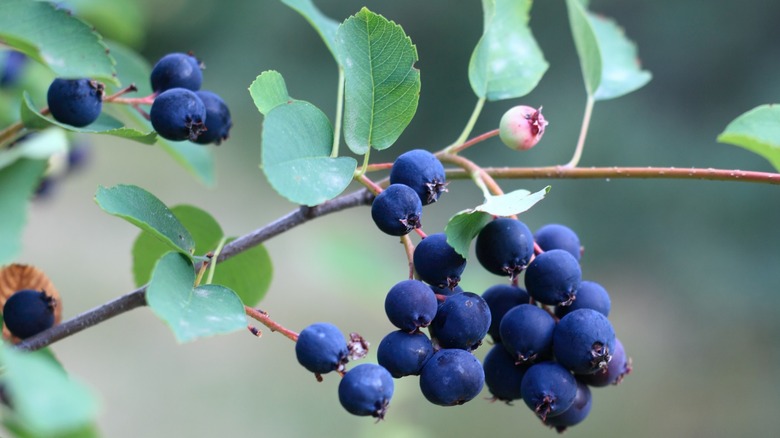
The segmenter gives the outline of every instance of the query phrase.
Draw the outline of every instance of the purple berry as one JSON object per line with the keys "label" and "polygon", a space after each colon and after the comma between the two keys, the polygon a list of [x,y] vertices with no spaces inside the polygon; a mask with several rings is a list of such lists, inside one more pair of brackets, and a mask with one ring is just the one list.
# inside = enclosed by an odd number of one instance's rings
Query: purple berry
{"label": "purple berry", "polygon": [[162,57],[154,66],[150,75],[151,85],[154,92],[161,93],[167,90],[175,88],[184,88],[193,91],[200,90],[202,79],[201,64],[194,56],[183,53],[171,53]]}
{"label": "purple berry", "polygon": [[86,78],[78,79],[69,79],[57,78],[51,84],[47,93],[47,101],[50,113],[57,121],[77,127],[84,127],[95,121],[99,116],[102,110],[102,102],[104,91],[103,84]]}

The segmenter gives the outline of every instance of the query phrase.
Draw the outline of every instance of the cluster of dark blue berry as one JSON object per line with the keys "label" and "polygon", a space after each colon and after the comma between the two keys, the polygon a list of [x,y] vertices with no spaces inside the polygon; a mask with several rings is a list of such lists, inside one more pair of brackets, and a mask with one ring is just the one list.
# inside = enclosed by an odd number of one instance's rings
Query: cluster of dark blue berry
{"label": "cluster of dark blue berry", "polygon": [[13,293],[5,302],[2,308],[2,315],[5,326],[12,335],[20,339],[26,339],[52,327],[55,322],[55,311],[57,300],[52,296],[43,291],[25,289]]}

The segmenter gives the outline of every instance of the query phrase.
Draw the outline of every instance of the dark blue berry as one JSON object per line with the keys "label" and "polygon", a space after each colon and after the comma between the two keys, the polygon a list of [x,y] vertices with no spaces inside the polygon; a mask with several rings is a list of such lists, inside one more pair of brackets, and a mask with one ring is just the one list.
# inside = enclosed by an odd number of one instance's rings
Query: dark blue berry
{"label": "dark blue berry", "polygon": [[432,340],[442,348],[452,348],[468,350],[472,350],[477,348],[486,334],[491,322],[491,315],[488,305],[481,296],[470,292],[464,292],[447,297],[445,301],[439,305],[438,311],[429,328]]}
{"label": "dark blue berry", "polygon": [[431,152],[421,149],[417,149],[402,154],[394,161],[390,174],[390,184],[403,184],[412,188],[419,196],[424,206],[437,201],[441,194],[446,191],[446,180],[444,168],[440,161]]}
{"label": "dark blue berry", "polygon": [[433,345],[428,337],[423,332],[408,333],[404,331],[393,331],[384,337],[377,348],[377,359],[378,363],[389,371],[393,377],[398,378],[410,375],[419,375],[422,368],[434,353]]}
{"label": "dark blue berry", "polygon": [[442,406],[452,406],[466,403],[478,395],[483,387],[485,378],[483,368],[478,359],[469,352],[459,349],[441,349],[431,357],[421,371],[419,383],[422,392],[426,399],[434,404]]}
{"label": "dark blue berry", "polygon": [[202,90],[195,92],[204,104],[206,111],[206,119],[205,123],[206,131],[202,132],[194,142],[201,144],[205,144],[214,143],[218,145],[229,137],[229,132],[232,126],[232,121],[229,109],[223,99],[218,95],[209,91]]}
{"label": "dark blue berry", "polygon": [[571,304],[575,299],[577,291],[580,285],[582,274],[579,262],[565,250],[556,249],[544,252],[535,257],[527,269],[525,276],[525,285],[529,295],[537,301],[549,305],[559,305],[566,306]]}
{"label": "dark blue berry", "polygon": [[404,331],[412,332],[421,327],[427,327],[437,313],[438,301],[429,286],[418,280],[403,280],[392,287],[386,296],[385,303],[385,311],[388,318],[393,325]]}
{"label": "dark blue berry", "polygon": [[437,295],[450,296],[455,294],[465,292],[460,286],[456,286],[453,290],[448,287],[444,287],[430,286],[431,290]]}
{"label": "dark blue berry", "polygon": [[528,407],[544,422],[549,417],[560,415],[572,406],[577,392],[577,382],[574,376],[566,369],[556,362],[542,362],[531,366],[526,372],[522,380],[521,387],[522,398]]}
{"label": "dark blue berry", "polygon": [[14,50],[6,51],[5,59],[0,70],[0,87],[10,87],[16,84],[21,76],[21,74],[27,61],[27,57],[24,53]]}
{"label": "dark blue berry", "polygon": [[567,410],[560,414],[555,416],[548,416],[544,423],[552,428],[555,428],[557,432],[562,433],[568,427],[573,426],[581,422],[586,418],[590,411],[592,406],[592,397],[591,392],[587,385],[578,381],[577,384],[577,391],[573,403]]}
{"label": "dark blue berry", "polygon": [[539,246],[543,251],[547,251],[555,249],[561,249],[567,251],[579,261],[581,256],[581,245],[578,235],[571,229],[565,225],[557,224],[547,224],[538,229],[534,235],[534,239]]}
{"label": "dark blue berry", "polygon": [[150,78],[153,91],[159,93],[174,88],[183,88],[195,91],[200,89],[202,82],[202,75],[200,62],[194,56],[183,53],[172,53],[164,56],[155,64],[152,70]]}
{"label": "dark blue berry", "polygon": [[497,275],[515,277],[524,270],[530,261],[534,251],[533,235],[528,227],[523,223],[515,219],[507,218],[498,218],[487,224],[479,233],[476,240],[476,254],[479,261],[486,270]]}
{"label": "dark blue berry", "polygon": [[372,218],[379,229],[387,234],[395,236],[402,236],[421,226],[422,206],[420,199],[414,190],[403,184],[391,184],[384,191],[377,195],[372,204],[371,212]]}
{"label": "dark blue berry", "polygon": [[447,242],[447,237],[445,233],[435,233],[427,236],[416,246],[413,257],[414,268],[421,279],[434,287],[454,289],[460,281],[460,277],[466,266],[466,259],[456,252]]}
{"label": "dark blue berry", "polygon": [[555,319],[543,309],[531,304],[521,304],[508,311],[501,320],[499,329],[503,345],[512,356],[518,364],[537,362],[548,358],[552,351],[553,334],[556,324]]}
{"label": "dark blue berry", "polygon": [[608,292],[598,283],[590,281],[582,281],[576,293],[576,300],[568,306],[556,306],[555,311],[556,316],[561,318],[572,311],[582,308],[589,308],[597,311],[605,316],[609,316],[609,312],[611,307],[611,301]]}
{"label": "dark blue berry", "polygon": [[301,331],[295,345],[295,351],[298,362],[308,370],[317,374],[324,374],[336,370],[341,370],[348,360],[348,347],[347,342],[343,335],[335,325],[328,323],[313,323]]}
{"label": "dark blue berry", "polygon": [[529,366],[525,365],[516,365],[515,360],[506,350],[501,344],[492,347],[483,360],[483,365],[485,376],[485,384],[492,395],[498,400],[510,402],[521,398],[521,387],[522,379]]}
{"label": "dark blue berry", "polygon": [[525,289],[515,286],[507,284],[501,284],[492,286],[481,295],[488,305],[491,313],[491,323],[488,332],[495,343],[501,343],[501,338],[499,328],[501,320],[510,309],[521,304],[529,304],[529,296]]}
{"label": "dark blue berry", "polygon": [[553,338],[553,351],[558,362],[571,371],[578,374],[590,374],[607,368],[615,349],[615,335],[612,325],[604,315],[592,309],[578,309],[561,318],[554,331]]}
{"label": "dark blue berry", "polygon": [[174,88],[165,91],[156,97],[150,111],[150,118],[152,125],[157,133],[164,138],[176,141],[186,140],[195,141],[205,128],[206,110],[200,98],[192,91],[182,88]]}
{"label": "dark blue berry", "polygon": [[56,305],[56,300],[43,291],[29,290],[20,290],[10,296],[4,305],[2,314],[5,325],[12,334],[21,339],[29,338],[50,328],[54,325],[55,318],[54,313]]}
{"label": "dark blue berry", "polygon": [[605,369],[591,374],[583,375],[578,377],[581,381],[591,386],[598,387],[604,387],[612,384],[616,385],[620,383],[625,376],[631,372],[631,359],[627,357],[623,346],[619,339],[616,338],[611,360]]}
{"label": "dark blue berry", "polygon": [[344,375],[339,384],[338,393],[340,403],[350,413],[360,416],[370,416],[380,419],[384,417],[394,391],[394,384],[392,376],[385,368],[379,365],[368,363],[364,363],[353,368]]}
{"label": "dark blue berry", "polygon": [[95,121],[101,113],[104,90],[103,84],[86,78],[78,79],[69,79],[57,78],[51,84],[47,93],[47,101],[50,113],[57,121],[77,127],[84,127]]}

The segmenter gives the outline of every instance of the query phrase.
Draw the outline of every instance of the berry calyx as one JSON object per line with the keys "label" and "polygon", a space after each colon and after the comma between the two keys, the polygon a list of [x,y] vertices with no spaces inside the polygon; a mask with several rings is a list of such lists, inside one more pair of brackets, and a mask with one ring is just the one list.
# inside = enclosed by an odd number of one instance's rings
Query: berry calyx
{"label": "berry calyx", "polygon": [[405,184],[417,192],[423,205],[427,205],[436,202],[441,194],[447,191],[447,184],[443,165],[431,152],[421,149],[417,149],[401,154],[394,162],[390,174],[390,184]]}
{"label": "berry calyx", "polygon": [[509,109],[501,118],[499,129],[499,135],[503,143],[510,148],[517,150],[527,150],[535,146],[542,137],[548,124],[541,112],[542,106],[537,109],[529,106],[520,105]]}
{"label": "berry calyx", "polygon": [[205,126],[206,130],[199,135],[194,141],[195,143],[202,144],[214,143],[218,145],[229,137],[229,132],[232,126],[232,120],[228,107],[222,98],[215,93],[208,91],[202,90],[196,92],[197,96],[201,99],[205,106],[206,112]]}
{"label": "berry calyx", "polygon": [[11,295],[4,305],[2,314],[4,322],[9,331],[15,336],[21,339],[25,339],[33,336],[50,328],[54,325],[55,318],[54,311],[56,307],[56,299],[48,295],[45,291],[29,290],[20,290]]}
{"label": "berry calyx", "polygon": [[394,391],[394,382],[390,373],[382,366],[369,363],[365,363],[357,366],[348,371],[339,382],[338,393],[340,403],[348,412],[360,416],[371,416],[379,419],[383,419],[388,407]]}
{"label": "berry calyx", "polygon": [[422,206],[421,200],[415,191],[406,185],[400,184],[392,184],[375,198],[372,204],[371,211],[372,218],[379,229],[387,234],[395,236],[402,236],[421,226]]}
{"label": "berry calyx", "polygon": [[102,111],[102,101],[104,93],[104,84],[87,78],[73,79],[56,78],[49,87],[47,94],[47,103],[51,114],[57,121],[77,127],[84,127],[95,121]]}
{"label": "berry calyx", "polygon": [[172,88],[162,93],[156,97],[150,111],[150,120],[155,131],[164,138],[175,141],[189,140],[194,141],[205,131],[206,109],[204,103],[194,92],[184,88]]}

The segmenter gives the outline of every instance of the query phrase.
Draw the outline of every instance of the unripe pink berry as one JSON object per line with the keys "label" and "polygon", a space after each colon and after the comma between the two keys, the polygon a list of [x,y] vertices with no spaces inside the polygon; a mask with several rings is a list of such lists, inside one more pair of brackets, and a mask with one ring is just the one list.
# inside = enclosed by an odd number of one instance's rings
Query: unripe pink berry
{"label": "unripe pink berry", "polygon": [[499,135],[504,144],[513,149],[518,150],[527,150],[535,146],[542,136],[548,123],[541,113],[542,108],[536,109],[529,106],[520,105],[511,108],[501,117]]}

